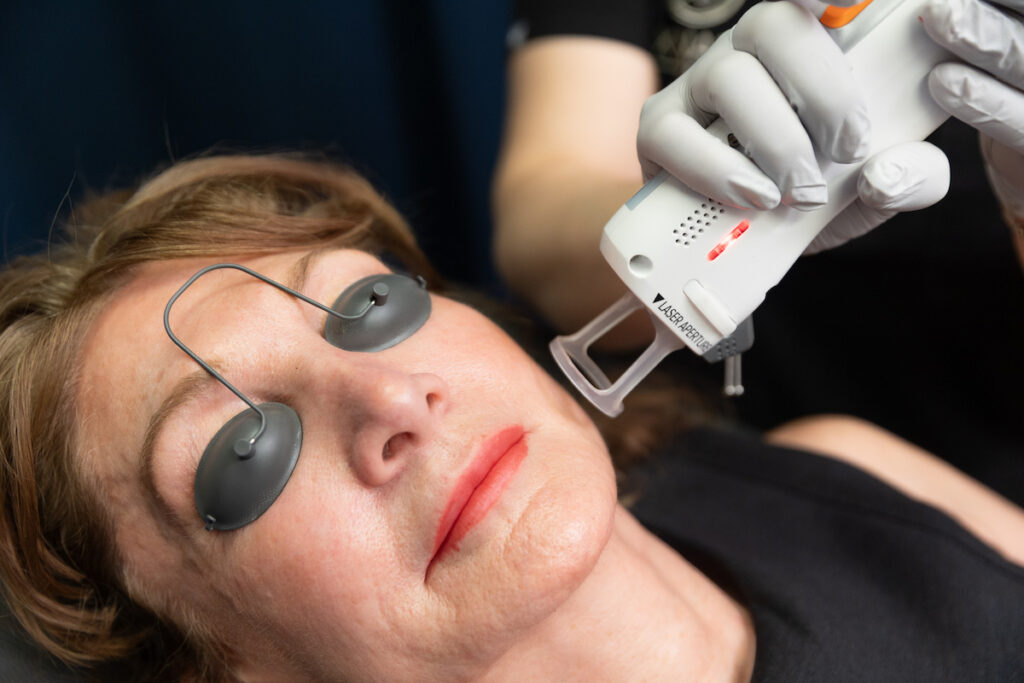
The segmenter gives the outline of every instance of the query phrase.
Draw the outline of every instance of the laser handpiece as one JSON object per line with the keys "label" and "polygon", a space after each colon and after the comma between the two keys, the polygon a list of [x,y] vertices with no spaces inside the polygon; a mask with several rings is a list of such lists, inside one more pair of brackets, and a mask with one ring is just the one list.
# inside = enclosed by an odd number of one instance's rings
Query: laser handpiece
{"label": "laser handpiece", "polygon": [[[767,212],[732,208],[693,191],[665,171],[650,179],[605,225],[600,244],[600,251],[630,292],[575,334],[555,338],[549,346],[556,362],[576,388],[599,409],[612,417],[622,412],[622,400],[668,354],[685,346],[712,362],[731,356],[730,348],[752,343],[749,318],[772,286],[776,285],[822,229],[857,197],[856,182],[863,163],[839,164],[817,152],[817,161],[828,186],[828,203],[813,211],[801,211],[782,205]],[[925,83],[933,66],[951,57],[925,34],[917,15],[927,0],[869,0],[853,8],[828,8],[821,18],[844,53],[865,98],[871,124],[870,155],[900,143],[923,140],[949,116],[933,102]],[[588,354],[590,346],[632,312],[645,308],[655,327],[655,339],[616,381],[611,382]],[[710,125],[708,131],[726,143],[731,135],[721,118]]]}

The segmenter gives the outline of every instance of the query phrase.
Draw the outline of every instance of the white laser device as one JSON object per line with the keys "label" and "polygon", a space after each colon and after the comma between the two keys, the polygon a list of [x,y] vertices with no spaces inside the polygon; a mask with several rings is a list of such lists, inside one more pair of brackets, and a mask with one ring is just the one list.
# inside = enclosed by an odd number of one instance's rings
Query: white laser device
{"label": "white laser device", "polygon": [[[828,186],[828,203],[813,211],[800,211],[781,205],[770,211],[735,209],[693,191],[663,170],[645,185],[606,223],[599,247],[603,255],[630,292],[575,334],[555,338],[549,347],[560,368],[586,398],[606,414],[616,417],[622,410],[622,399],[668,354],[684,346],[713,362],[733,355],[739,335],[753,342],[747,319],[824,227],[857,197],[856,182],[863,162],[851,164],[834,163],[818,152],[816,157]],[[871,155],[899,143],[923,140],[949,116],[933,102],[925,82],[933,66],[952,57],[927,37],[917,15],[927,0],[869,0],[852,8],[828,8],[820,18],[845,53],[866,100],[871,124]],[[589,346],[633,312],[645,307],[655,327],[655,339],[614,383],[610,381],[589,355]],[[729,130],[720,118],[707,129],[728,145]]]}

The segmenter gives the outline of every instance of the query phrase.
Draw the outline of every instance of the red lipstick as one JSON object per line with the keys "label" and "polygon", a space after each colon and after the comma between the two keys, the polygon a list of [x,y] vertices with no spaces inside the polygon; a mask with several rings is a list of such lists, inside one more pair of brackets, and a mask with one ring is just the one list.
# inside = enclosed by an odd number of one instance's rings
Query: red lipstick
{"label": "red lipstick", "polygon": [[448,550],[458,550],[458,543],[474,526],[482,520],[497,501],[515,473],[527,452],[524,428],[518,425],[505,428],[488,438],[481,444],[455,486],[441,519],[435,537],[433,562]]}

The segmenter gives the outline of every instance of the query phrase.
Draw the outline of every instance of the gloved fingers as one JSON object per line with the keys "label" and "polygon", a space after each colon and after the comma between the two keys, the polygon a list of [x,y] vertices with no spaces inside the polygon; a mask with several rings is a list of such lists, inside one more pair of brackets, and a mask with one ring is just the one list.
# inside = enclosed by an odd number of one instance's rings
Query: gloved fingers
{"label": "gloved fingers", "polygon": [[750,159],[712,135],[698,122],[679,111],[661,113],[652,121],[642,121],[637,139],[638,151],[646,180],[663,168],[692,189],[724,203],[744,208],[772,209],[779,204],[780,196],[778,188]]}
{"label": "gloved fingers", "polygon": [[[986,71],[1006,83],[1024,90],[1024,21],[1019,17],[1013,17],[980,0],[933,0],[923,8],[921,16],[926,31],[935,41],[966,61]],[[999,3],[1018,12],[1024,11],[1024,0],[1003,0]]]}
{"label": "gloved fingers", "polygon": [[872,156],[862,167],[857,184],[858,196],[867,207],[880,210],[897,212],[918,210],[930,206],[943,198],[948,191],[950,179],[949,161],[938,147],[926,142],[909,142],[892,146]]}
{"label": "gloved fingers", "polygon": [[677,113],[681,113],[693,119],[704,127],[710,126],[718,116],[718,112],[707,108],[702,109],[694,102],[693,91],[700,87],[697,83],[707,80],[705,73],[709,64],[714,64],[726,56],[734,52],[729,38],[731,29],[720,35],[690,69],[686,71],[673,82],[647,98],[641,110],[639,135],[643,135],[645,127],[653,125],[665,117]]}
{"label": "gloved fingers", "polygon": [[846,58],[839,47],[812,13],[790,2],[771,2],[756,5],[743,15],[732,32],[731,38],[734,49],[753,54],[772,77],[798,114],[800,119],[819,149],[829,158],[842,164],[863,159],[870,149],[870,126],[866,104]]}
{"label": "gloved fingers", "polygon": [[802,254],[806,256],[837,247],[852,239],[862,236],[898,213],[896,210],[875,208],[868,206],[858,198],[838,214],[812,241]]}
{"label": "gloved fingers", "polygon": [[990,4],[974,0],[932,0],[921,14],[926,30],[932,38],[970,64],[939,64],[929,75],[928,84],[932,96],[942,108],[979,131],[989,179],[994,191],[1011,214],[1018,216],[1024,212],[1024,19],[1019,14],[1024,11],[1024,0],[995,0]]}
{"label": "gloved fingers", "polygon": [[865,234],[902,211],[918,210],[934,204],[946,194],[949,184],[949,163],[943,152],[927,142],[911,142],[893,146],[874,155],[862,167],[857,184],[858,198],[836,216],[816,237],[803,253],[807,255],[835,247]]}
{"label": "gloved fingers", "polygon": [[970,66],[957,63],[947,63],[936,66],[929,75],[928,84],[932,96],[941,107],[957,118],[976,128],[981,132],[1024,154],[1024,93]]}
{"label": "gloved fingers", "polygon": [[[718,37],[697,63],[669,85],[649,97],[642,106],[637,137],[637,149],[644,181],[648,181],[664,167],[670,169],[687,167],[688,163],[685,157],[690,153],[685,146],[688,137],[700,137],[687,126],[677,120],[680,115],[690,118],[703,129],[717,119],[717,113],[699,109],[694,103],[690,93],[693,80],[698,77],[705,65],[732,51],[729,43],[728,32]],[[714,197],[724,202],[723,197]]]}
{"label": "gloved fingers", "polygon": [[808,133],[773,78],[755,57],[745,52],[732,51],[703,70],[701,79],[690,91],[697,108],[717,112],[746,152],[781,191],[782,203],[802,209],[816,208],[827,200],[827,187],[817,163]]}

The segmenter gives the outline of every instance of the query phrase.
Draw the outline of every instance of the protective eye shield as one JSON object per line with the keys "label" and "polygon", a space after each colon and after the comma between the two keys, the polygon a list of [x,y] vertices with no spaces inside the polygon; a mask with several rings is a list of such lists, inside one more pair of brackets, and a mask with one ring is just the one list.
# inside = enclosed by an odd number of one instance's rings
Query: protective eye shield
{"label": "protective eye shield", "polygon": [[431,306],[424,279],[393,273],[371,275],[357,281],[343,291],[330,308],[284,285],[241,265],[230,263],[220,263],[203,268],[190,277],[172,296],[165,307],[163,320],[166,333],[178,347],[249,407],[232,418],[219,430],[204,450],[195,478],[194,497],[196,508],[207,529],[232,530],[251,523],[266,511],[284,488],[297,462],[302,440],[301,422],[297,413],[289,406],[279,403],[265,403],[258,406],[186,346],[171,330],[169,318],[174,303],[197,279],[214,270],[232,269],[241,271],[327,313],[324,336],[327,343],[347,351],[370,352],[386,349],[399,343],[417,331],[429,318]]}

